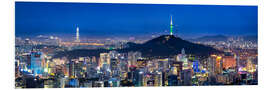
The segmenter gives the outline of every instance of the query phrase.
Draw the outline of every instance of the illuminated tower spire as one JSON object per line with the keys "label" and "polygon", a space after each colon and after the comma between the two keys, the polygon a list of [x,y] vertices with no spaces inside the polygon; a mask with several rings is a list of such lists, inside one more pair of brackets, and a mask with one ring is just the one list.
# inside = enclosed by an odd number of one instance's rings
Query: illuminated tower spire
{"label": "illuminated tower spire", "polygon": [[170,35],[173,35],[173,24],[172,17],[171,15],[170,27]]}
{"label": "illuminated tower spire", "polygon": [[185,53],[185,51],[183,47],[181,53],[182,54],[184,55]]}
{"label": "illuminated tower spire", "polygon": [[76,30],[76,40],[74,41],[79,42],[80,42],[79,35],[79,27],[77,27]]}

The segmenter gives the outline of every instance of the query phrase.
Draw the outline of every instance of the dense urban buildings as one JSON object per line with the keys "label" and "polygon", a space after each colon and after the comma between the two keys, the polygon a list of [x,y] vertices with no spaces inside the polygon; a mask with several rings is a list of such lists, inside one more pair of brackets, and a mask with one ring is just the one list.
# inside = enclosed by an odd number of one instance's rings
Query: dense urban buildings
{"label": "dense urban buildings", "polygon": [[[77,44],[67,47],[60,44],[61,42],[52,46],[45,43],[47,42],[37,42],[30,39],[19,39],[17,36],[16,43],[21,42],[22,45],[16,44],[16,88],[41,87],[47,88],[74,87],[110,87],[133,86],[180,86],[203,85],[256,85],[258,81],[257,51],[250,47],[250,51],[246,51],[246,48],[238,48],[226,47],[231,49],[223,54],[213,54],[206,58],[202,58],[186,53],[184,47],[178,55],[165,58],[159,58],[143,57],[141,52],[135,51],[131,51],[127,53],[122,53],[105,45],[102,47],[110,51],[108,52],[99,53],[97,56],[83,56],[73,57],[71,56],[53,57],[58,52],[69,50],[69,48],[79,48],[83,49],[82,45]],[[221,47],[218,43],[214,47]],[[93,47],[93,45],[89,45],[89,47]],[[37,85],[30,86],[35,83]]]}

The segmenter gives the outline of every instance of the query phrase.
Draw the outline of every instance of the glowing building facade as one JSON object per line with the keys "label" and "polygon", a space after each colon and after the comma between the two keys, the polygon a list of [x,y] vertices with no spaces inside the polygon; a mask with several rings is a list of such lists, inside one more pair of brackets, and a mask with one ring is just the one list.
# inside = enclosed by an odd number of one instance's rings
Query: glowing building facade
{"label": "glowing building facade", "polygon": [[32,73],[34,76],[38,75],[42,75],[43,71],[42,64],[42,60],[43,56],[41,52],[31,52],[31,67]]}
{"label": "glowing building facade", "polygon": [[100,53],[99,67],[103,67],[104,64],[106,64],[110,65],[110,54],[108,53]]}
{"label": "glowing building facade", "polygon": [[235,60],[234,56],[224,56],[223,59],[223,68],[227,69],[230,68],[235,68],[236,66],[236,58]]}
{"label": "glowing building facade", "polygon": [[79,27],[77,27],[76,30],[76,38],[75,42],[80,42],[79,35]]}

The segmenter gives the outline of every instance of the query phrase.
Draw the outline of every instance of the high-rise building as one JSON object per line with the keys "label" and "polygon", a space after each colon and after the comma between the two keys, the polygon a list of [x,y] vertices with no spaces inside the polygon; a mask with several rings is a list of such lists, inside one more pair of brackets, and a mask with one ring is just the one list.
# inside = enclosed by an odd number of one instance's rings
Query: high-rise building
{"label": "high-rise building", "polygon": [[178,82],[177,75],[172,74],[168,76],[168,86],[177,86],[178,84]]}
{"label": "high-rise building", "polygon": [[216,61],[214,57],[209,57],[207,60],[207,68],[211,76],[212,75],[215,73],[216,65]]}
{"label": "high-rise building", "polygon": [[111,51],[109,52],[110,58],[117,59],[118,59],[119,53],[116,51]]}
{"label": "high-rise building", "polygon": [[133,82],[133,80],[134,82],[136,78],[135,77],[136,72],[135,72],[137,68],[134,66],[130,66],[132,67],[129,67],[130,72],[128,72],[128,79]]}
{"label": "high-rise building", "polygon": [[42,75],[43,71],[42,66],[42,59],[43,57],[41,52],[31,52],[31,68],[32,72],[35,76],[38,75]]}
{"label": "high-rise building", "polygon": [[214,84],[216,82],[216,78],[217,72],[216,74],[217,69],[218,69],[216,65],[217,65],[217,60],[216,62],[217,56],[218,55],[210,55],[212,56],[208,58],[207,61],[207,69],[209,72],[208,76],[208,80],[209,82]]}
{"label": "high-rise building", "polygon": [[119,77],[120,75],[120,63],[119,59],[112,58],[111,61],[111,65],[110,66],[111,72],[113,77]]}
{"label": "high-rise building", "polygon": [[183,65],[182,67],[183,63],[184,62],[179,61],[175,61],[171,63],[173,64],[171,66],[176,68],[177,73],[176,71],[177,75],[178,76],[179,76],[181,71],[182,71],[183,67],[182,69]]}
{"label": "high-rise building", "polygon": [[110,65],[110,54],[108,53],[100,53],[99,67],[103,67],[103,64],[107,64]]}
{"label": "high-rise building", "polygon": [[169,70],[169,65],[168,58],[164,59],[159,59],[158,66],[159,64],[159,69],[164,72],[168,70]]}
{"label": "high-rise building", "polygon": [[191,71],[192,73],[191,69],[187,69],[180,72],[183,73],[181,75],[182,85],[187,85],[185,86],[190,85],[193,83],[191,83],[192,79]]}
{"label": "high-rise building", "polygon": [[236,58],[236,71],[238,72],[240,65],[240,57],[238,56],[234,57]]}
{"label": "high-rise building", "polygon": [[154,85],[155,86],[162,86],[162,72],[158,71],[156,71],[154,77],[154,82],[155,80]]}
{"label": "high-rise building", "polygon": [[79,35],[79,27],[77,27],[76,30],[76,38],[75,42],[80,42]]}
{"label": "high-rise building", "polygon": [[134,80],[135,87],[136,86],[143,86],[143,80],[144,74],[143,70],[137,69],[134,74],[135,74],[134,77],[133,81]]}
{"label": "high-rise building", "polygon": [[193,63],[193,70],[195,73],[199,73],[200,72],[199,65],[199,60],[194,60]]}
{"label": "high-rise building", "polygon": [[75,77],[75,61],[74,60],[70,60],[69,63],[69,77],[71,78]]}
{"label": "high-rise building", "polygon": [[223,61],[221,56],[217,56],[216,59],[216,69],[215,69],[217,74],[221,74],[223,70]]}
{"label": "high-rise building", "polygon": [[246,67],[248,72],[250,73],[254,73],[256,71],[256,67],[254,63],[253,65],[253,62],[254,58],[250,57],[247,59],[247,62]]}
{"label": "high-rise building", "polygon": [[131,63],[128,65],[137,66],[137,60],[141,58],[141,53],[139,52],[128,52],[128,61]]}
{"label": "high-rise building", "polygon": [[236,66],[236,58],[235,60],[234,56],[224,56],[223,59],[223,68],[227,69],[230,68],[235,68]]}
{"label": "high-rise building", "polygon": [[146,67],[147,65],[147,60],[143,59],[138,59],[137,62],[137,67],[142,68]]}

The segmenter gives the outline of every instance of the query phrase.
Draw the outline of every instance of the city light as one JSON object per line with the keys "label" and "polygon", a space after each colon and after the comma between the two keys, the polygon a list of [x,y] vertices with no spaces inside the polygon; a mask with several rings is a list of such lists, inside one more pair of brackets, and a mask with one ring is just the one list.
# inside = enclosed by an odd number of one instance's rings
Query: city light
{"label": "city light", "polygon": [[[226,10],[217,6],[200,5],[196,6],[192,5],[176,5],[166,8],[162,5],[157,5],[156,9],[145,6],[143,12],[138,8],[128,4],[126,5],[88,4],[77,4],[51,3],[49,7],[44,8],[37,14],[30,10],[19,11],[30,5],[40,4],[49,5],[48,3],[24,3],[20,2],[16,8],[21,8],[16,11],[16,19],[25,21],[18,21],[20,28],[16,23],[15,52],[15,88],[79,88],[102,87],[139,87],[184,86],[243,85],[258,85],[258,49],[257,36],[244,36],[251,33],[246,31],[256,31],[249,29],[258,24],[243,26],[237,26],[237,28],[233,25],[243,25],[236,22],[246,23],[246,19],[250,21],[255,21],[253,16],[257,16],[246,12],[256,13],[251,6],[239,7],[228,6]],[[46,23],[37,23],[44,14],[46,15]],[[226,35],[230,31],[237,33],[244,33],[237,35]],[[212,25],[213,18],[222,20]],[[70,17],[68,18],[64,17],[55,19],[59,14]],[[28,18],[36,22],[30,24],[32,25],[23,25],[29,23]],[[24,20],[26,14],[21,12],[30,12],[26,20]],[[224,12],[229,12],[234,13],[228,17]],[[78,8],[78,12],[66,7]],[[210,11],[206,10],[197,7],[208,7]],[[62,8],[67,10],[54,11],[61,9],[62,5],[67,5]],[[130,7],[131,12],[127,9],[121,9],[126,7]],[[236,21],[241,16],[243,21]],[[91,11],[91,14],[80,11]],[[37,6],[32,8],[38,9],[42,7]],[[21,32],[30,32],[30,35]],[[251,17],[245,18],[246,14]],[[32,15],[42,15],[38,17]],[[191,9],[196,11],[189,12]],[[179,12],[173,11],[179,9]],[[218,10],[218,13],[212,11]],[[206,15],[200,15],[201,12]],[[59,13],[64,11],[65,14]],[[199,18],[203,18],[202,22]],[[21,29],[20,27],[28,27]],[[51,11],[55,12],[52,15]],[[152,11],[159,11],[153,13]],[[235,22],[229,22],[231,20]]]}

